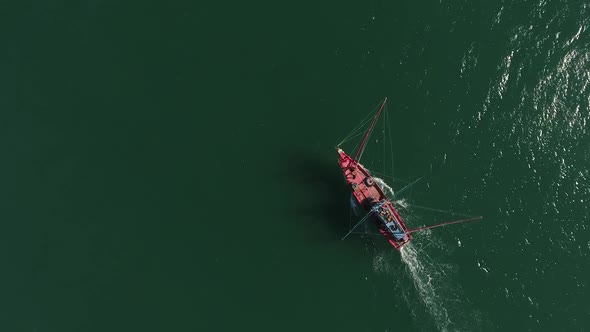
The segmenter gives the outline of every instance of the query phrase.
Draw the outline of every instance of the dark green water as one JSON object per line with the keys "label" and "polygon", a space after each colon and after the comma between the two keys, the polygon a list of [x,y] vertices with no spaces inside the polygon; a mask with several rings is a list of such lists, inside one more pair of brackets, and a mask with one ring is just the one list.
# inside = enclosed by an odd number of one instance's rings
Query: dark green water
{"label": "dark green water", "polygon": [[[588,227],[589,175],[590,63],[589,6],[581,1],[326,2],[204,3],[185,1],[120,3],[113,1],[18,3],[2,5],[0,69],[1,225],[0,231],[1,285],[0,331],[544,331],[582,331],[590,329],[590,301],[588,295],[590,236]],[[349,228],[349,197],[337,165],[334,147],[384,96],[389,96],[388,122],[393,129],[395,176],[407,179],[426,178],[412,189],[411,200],[418,204],[485,216],[485,221],[423,232],[400,254],[379,238],[358,236],[340,240]],[[404,214],[412,227],[433,223],[431,218],[410,208]],[[366,151],[365,165],[380,163],[378,154]]]}

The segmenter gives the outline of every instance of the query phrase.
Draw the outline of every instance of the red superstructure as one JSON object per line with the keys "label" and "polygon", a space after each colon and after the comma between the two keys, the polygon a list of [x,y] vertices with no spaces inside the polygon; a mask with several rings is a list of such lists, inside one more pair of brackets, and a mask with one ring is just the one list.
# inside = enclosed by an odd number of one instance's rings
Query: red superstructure
{"label": "red superstructure", "polygon": [[341,149],[338,149],[339,157],[339,163],[347,182],[351,187],[354,196],[358,203],[364,208],[366,212],[372,214],[370,217],[380,231],[395,248],[399,250],[402,246],[411,240],[411,236],[403,220],[392,203],[370,174],[368,170],[358,163]]}
{"label": "red superstructure", "polygon": [[358,203],[363,207],[380,231],[395,248],[399,250],[402,246],[411,240],[411,236],[403,220],[389,198],[385,195],[383,191],[371,175],[369,171],[358,162],[361,156],[368,138],[387,100],[387,97],[381,105],[379,110],[366,133],[364,138],[356,153],[354,158],[345,153],[341,148],[337,148],[339,155],[339,163],[347,182],[351,187],[354,196]]}
{"label": "red superstructure", "polygon": [[337,150],[339,157],[339,164],[356,200],[365,211],[366,215],[357,225],[353,227],[345,237],[352,233],[355,228],[367,218],[369,218],[375,223],[378,228],[380,233],[385,237],[392,246],[399,250],[412,239],[411,233],[433,228],[476,220],[482,219],[481,216],[472,218],[442,223],[430,226],[425,226],[412,229],[408,229],[391,200],[390,198],[385,195],[379,184],[365,167],[360,164],[360,160],[369,137],[379,116],[387,101],[386,97],[370,125],[354,157],[352,157],[346,153],[338,145]]}

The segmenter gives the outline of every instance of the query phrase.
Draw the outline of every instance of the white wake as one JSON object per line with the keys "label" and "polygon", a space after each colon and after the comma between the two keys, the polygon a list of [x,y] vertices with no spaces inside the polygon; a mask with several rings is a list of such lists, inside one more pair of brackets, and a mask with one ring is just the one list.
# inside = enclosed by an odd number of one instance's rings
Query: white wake
{"label": "white wake", "polygon": [[393,197],[394,196],[394,192],[392,188],[384,181],[380,178],[376,177],[373,177],[373,178],[378,185],[385,190],[385,194],[389,197]]}
{"label": "white wake", "polygon": [[437,279],[441,277],[441,272],[444,273],[444,269],[441,270],[442,266],[436,266],[431,260],[421,260],[418,252],[411,242],[403,247],[400,252],[402,260],[405,264],[406,269],[409,273],[420,298],[427,310],[434,320],[438,328],[442,331],[447,331],[451,323],[448,312],[441,297],[437,292],[436,285],[444,280]]}

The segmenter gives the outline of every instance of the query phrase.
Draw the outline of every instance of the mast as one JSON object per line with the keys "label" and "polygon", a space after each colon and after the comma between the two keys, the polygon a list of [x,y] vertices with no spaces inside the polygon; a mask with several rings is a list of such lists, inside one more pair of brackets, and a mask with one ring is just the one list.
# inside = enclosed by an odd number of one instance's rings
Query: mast
{"label": "mast", "polygon": [[438,227],[465,222],[477,220],[479,220],[483,218],[482,216],[472,218],[448,222],[437,224],[430,226],[426,226],[412,229],[408,230],[408,233],[411,233],[419,231]]}
{"label": "mast", "polygon": [[366,142],[369,137],[378,118],[380,114],[384,107],[387,100],[387,97],[386,97],[380,107],[380,108],[372,122],[364,137],[362,142],[357,151],[354,158],[355,163],[358,163],[360,158],[362,157],[362,153],[363,153]]}

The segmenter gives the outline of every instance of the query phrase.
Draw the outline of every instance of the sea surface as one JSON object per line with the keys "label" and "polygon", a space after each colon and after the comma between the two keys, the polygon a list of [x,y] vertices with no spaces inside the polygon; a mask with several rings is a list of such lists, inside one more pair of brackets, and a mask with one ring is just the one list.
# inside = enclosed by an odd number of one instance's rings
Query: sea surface
{"label": "sea surface", "polygon": [[[257,1],[88,1],[9,1],[0,6],[0,331],[50,332],[101,331],[590,331],[590,169],[590,3],[586,1]],[[351,213],[350,195],[337,164],[336,145],[387,96],[387,111],[380,121],[392,136],[376,128],[361,161],[370,169],[381,170],[409,227],[419,227],[462,217],[441,210],[485,217],[481,220],[415,233],[413,241],[398,253],[367,224],[342,241],[358,217]],[[405,185],[421,177],[419,182],[402,192]],[[355,140],[342,144],[350,152]]]}

